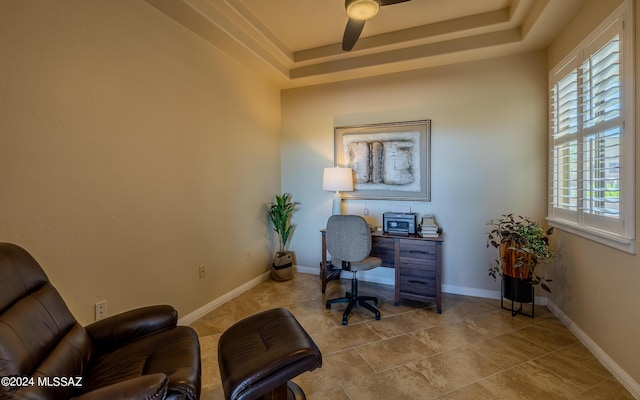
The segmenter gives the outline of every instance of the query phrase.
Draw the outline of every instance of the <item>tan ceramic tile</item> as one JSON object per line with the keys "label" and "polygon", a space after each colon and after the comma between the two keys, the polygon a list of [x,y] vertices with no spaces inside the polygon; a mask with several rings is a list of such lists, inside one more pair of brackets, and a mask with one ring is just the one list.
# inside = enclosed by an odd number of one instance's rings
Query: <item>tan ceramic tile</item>
{"label": "tan ceramic tile", "polygon": [[431,309],[421,309],[390,316],[384,317],[379,321],[366,322],[368,325],[383,338],[389,338],[405,334],[414,332],[442,324],[442,316]]}
{"label": "tan ceramic tile", "polygon": [[365,324],[352,324],[345,326],[341,326],[321,331],[312,332],[310,335],[323,354],[329,354],[346,349],[380,340],[380,336],[377,334]]}
{"label": "tan ceramic tile", "polygon": [[215,390],[206,390],[203,388],[202,392],[201,390],[200,400],[225,400],[224,394],[222,390],[223,389]]}
{"label": "tan ceramic tile", "polygon": [[538,345],[523,338],[513,333],[509,333],[503,335],[491,338],[486,338],[472,345],[471,348],[495,364],[502,368],[509,368],[543,355],[548,352]]}
{"label": "tan ceramic tile", "polygon": [[557,400],[574,398],[582,391],[578,387],[566,381],[544,368],[530,362],[528,362],[504,371],[500,373],[482,380],[479,383],[498,398],[506,400]]}
{"label": "tan ceramic tile", "polygon": [[450,392],[444,396],[438,397],[438,400],[501,400],[492,394],[487,390],[477,383],[475,383],[457,390]]}
{"label": "tan ceramic tile", "polygon": [[531,319],[525,319],[511,316],[511,313],[506,312],[506,313],[499,309],[493,311],[470,317],[465,319],[465,323],[480,334],[489,337],[501,335],[519,329],[532,325]]}
{"label": "tan ceramic tile", "polygon": [[418,302],[412,301],[402,301],[397,307],[395,304],[393,295],[388,299],[381,299],[377,307],[380,310],[382,318],[388,317],[401,314],[408,312],[413,312],[417,310],[422,309],[429,310],[429,312],[436,314],[435,306],[431,303]]}
{"label": "tan ceramic tile", "polygon": [[341,326],[341,319],[336,318],[334,314],[326,310],[324,305],[320,304],[316,299],[311,301],[291,305],[289,309],[292,313],[309,334],[313,337],[315,332],[319,332],[334,328],[337,328]]}
{"label": "tan ceramic tile", "polygon": [[[537,305],[536,304],[534,308],[531,304],[523,304],[523,313],[531,315],[533,310],[534,319],[526,315],[520,314],[517,315],[516,318],[527,319],[532,319],[538,322],[545,318],[549,317],[556,318],[549,310],[546,306],[541,305]],[[510,307],[510,303],[508,306],[505,301],[505,306]],[[510,314],[507,310],[506,312],[510,315]]]}
{"label": "tan ceramic tile", "polygon": [[272,307],[269,303],[261,302],[253,296],[252,292],[249,291],[223,304],[208,314],[194,322],[190,325],[201,335],[221,334],[233,324],[243,319]]}
{"label": "tan ceramic tile", "polygon": [[325,390],[320,392],[305,393],[307,400],[350,400],[348,396],[344,390],[340,387],[329,387]]}
{"label": "tan ceramic tile", "polygon": [[434,351],[412,335],[404,335],[379,341],[357,347],[357,350],[362,356],[372,367],[376,371],[380,371],[391,368],[432,355]]}
{"label": "tan ceramic tile", "polygon": [[[354,307],[348,316],[348,323],[349,325],[370,321],[375,321],[375,317],[374,313],[363,307]],[[343,303],[335,303],[331,305],[329,311],[336,322],[341,324],[343,313],[347,306],[347,302]],[[344,284],[341,291],[335,290],[330,292],[327,288],[327,293],[323,299],[321,304],[326,304],[326,300],[340,298],[344,297],[347,289]],[[376,296],[379,294],[374,291],[365,291],[361,290],[359,294],[362,296]],[[383,299],[379,298],[379,303],[377,306],[382,315],[382,310],[380,310],[384,303]],[[337,282],[334,287],[338,287]]]}
{"label": "tan ceramic tile", "polygon": [[455,316],[457,318],[467,318],[475,315],[479,315],[487,312],[496,311],[496,306],[485,301],[478,300],[472,297],[467,297],[459,296],[454,298],[450,297],[443,301],[442,310],[443,315],[447,315],[451,317]]}
{"label": "tan ceramic tile", "polygon": [[220,312],[216,311],[209,314],[193,322],[190,326],[201,336],[205,336],[224,333],[223,332],[233,324],[242,318],[235,314],[230,312],[228,313]]}
{"label": "tan ceramic tile", "polygon": [[611,375],[582,344],[576,343],[534,360],[533,362],[547,369],[585,390],[611,377]]}
{"label": "tan ceramic tile", "polygon": [[306,301],[312,298],[320,299],[322,297],[320,283],[319,279],[311,279],[303,274],[296,274],[293,280],[282,282],[278,282],[270,280],[265,281],[263,286],[259,285],[246,294],[260,302],[264,309],[268,307],[285,307],[292,304]]}
{"label": "tan ceramic tile", "polygon": [[418,371],[430,380],[431,384],[438,392],[442,394],[459,389],[472,383],[480,379],[499,372],[501,369],[482,356],[469,349],[457,349],[447,352],[438,354],[428,358],[409,364],[413,368]]}
{"label": "tan ceramic tile", "polygon": [[433,399],[439,394],[436,389],[432,386],[430,380],[418,371],[407,366],[401,366],[389,370],[366,377],[355,380],[344,385],[345,389],[351,400],[422,400]]}
{"label": "tan ceramic tile", "polygon": [[375,372],[364,359],[353,349],[343,351],[323,356],[322,367],[309,373],[305,373],[296,378],[295,381],[303,389],[306,394],[325,391],[328,388],[346,383],[363,376],[370,376]]}
{"label": "tan ceramic tile", "polygon": [[515,331],[515,334],[535,343],[548,350],[551,351],[564,347],[577,342],[576,337],[556,319],[547,318],[540,322]]}
{"label": "tan ceramic tile", "polygon": [[611,377],[603,382],[588,390],[579,395],[576,399],[583,400],[633,400],[634,398],[615,378]]}
{"label": "tan ceramic tile", "polygon": [[211,336],[200,337],[202,372],[202,392],[212,392],[223,387],[218,366],[217,346],[219,335],[213,335]]}
{"label": "tan ceramic tile", "polygon": [[462,322],[452,323],[441,325],[415,332],[413,335],[427,345],[435,353],[445,352],[453,349],[470,346],[481,342],[485,338]]}
{"label": "tan ceramic tile", "polygon": [[[363,307],[354,307],[348,316],[348,325],[360,324],[369,321],[376,321],[374,313]],[[338,303],[332,305],[330,311],[331,316],[337,324],[341,324],[343,316],[343,313],[347,306],[347,303]]]}

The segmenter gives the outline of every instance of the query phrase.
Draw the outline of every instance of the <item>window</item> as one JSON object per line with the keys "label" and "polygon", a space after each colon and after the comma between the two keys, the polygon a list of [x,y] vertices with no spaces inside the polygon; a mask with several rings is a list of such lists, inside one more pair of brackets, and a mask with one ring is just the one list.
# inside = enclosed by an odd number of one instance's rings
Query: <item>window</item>
{"label": "window", "polygon": [[634,214],[635,172],[634,74],[633,67],[634,51],[632,21],[628,16],[632,8],[627,1],[601,25],[558,66],[550,72],[550,116],[549,221],[551,225],[634,254],[635,218]]}

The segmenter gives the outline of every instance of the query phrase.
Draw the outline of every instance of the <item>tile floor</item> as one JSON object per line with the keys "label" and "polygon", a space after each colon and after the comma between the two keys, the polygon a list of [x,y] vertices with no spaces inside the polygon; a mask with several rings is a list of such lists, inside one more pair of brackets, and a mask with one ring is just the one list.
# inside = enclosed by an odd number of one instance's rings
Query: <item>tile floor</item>
{"label": "tile floor", "polygon": [[597,360],[557,318],[544,307],[537,306],[535,319],[523,316],[512,317],[509,311],[502,310],[498,300],[443,294],[443,313],[438,315],[433,305],[420,303],[393,306],[393,290],[391,286],[360,282],[360,293],[378,295],[382,319],[376,322],[364,308],[354,309],[347,326],[341,326],[342,305],[334,305],[332,310],[325,310],[324,299],[342,296],[350,281],[346,280],[329,282],[326,297],[321,294],[319,278],[314,275],[298,273],[293,280],[285,282],[265,281],[191,324],[201,338],[203,371],[202,399],[224,400],[217,363],[217,342],[222,332],[236,321],[266,309],[280,307],[289,308],[318,345],[323,355],[323,366],[294,379],[304,390],[309,400],[332,400],[475,399],[537,399],[634,399],[631,395]]}

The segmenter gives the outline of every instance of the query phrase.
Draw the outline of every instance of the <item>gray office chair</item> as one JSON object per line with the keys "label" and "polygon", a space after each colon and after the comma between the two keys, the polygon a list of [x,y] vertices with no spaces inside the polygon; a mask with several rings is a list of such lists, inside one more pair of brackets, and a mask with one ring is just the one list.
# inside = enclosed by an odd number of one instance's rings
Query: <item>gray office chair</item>
{"label": "gray office chair", "polygon": [[333,258],[331,263],[337,267],[342,267],[343,270],[352,272],[352,285],[351,292],[346,292],[345,297],[327,300],[325,308],[330,309],[332,304],[339,303],[348,303],[343,315],[342,325],[348,325],[348,316],[354,307],[362,306],[375,314],[375,319],[380,321],[380,313],[378,309],[367,302],[372,302],[377,306],[378,300],[375,296],[358,296],[358,284],[356,275],[358,271],[369,270],[381,266],[383,261],[379,258],[369,256],[372,248],[370,227],[362,217],[354,215],[334,215],[329,218],[326,229],[326,241],[327,249]]}

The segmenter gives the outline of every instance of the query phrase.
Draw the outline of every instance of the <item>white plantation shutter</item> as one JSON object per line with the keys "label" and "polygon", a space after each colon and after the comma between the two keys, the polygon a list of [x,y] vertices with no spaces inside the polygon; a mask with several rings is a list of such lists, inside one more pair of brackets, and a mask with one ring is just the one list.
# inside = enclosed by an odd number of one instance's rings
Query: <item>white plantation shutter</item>
{"label": "white plantation shutter", "polygon": [[633,121],[633,71],[629,60],[633,60],[632,29],[625,29],[624,15],[629,6],[627,2],[600,27],[562,64],[550,73],[550,116],[549,219],[551,223],[589,237],[628,251],[634,252],[634,212],[633,195],[635,191],[633,139],[635,133]]}
{"label": "white plantation shutter", "polygon": [[578,205],[578,190],[577,181],[578,165],[576,136],[578,132],[578,100],[577,67],[573,67],[575,60],[568,64],[559,72],[570,71],[551,88],[551,132],[553,147],[553,152],[551,157],[553,164],[552,186],[550,191],[556,212],[567,218],[574,218]]}
{"label": "white plantation shutter", "polygon": [[619,225],[620,212],[619,208],[620,198],[620,140],[623,122],[621,108],[620,41],[620,21],[606,31],[600,38],[607,40],[610,36],[614,36],[604,44],[597,40],[586,51],[590,56],[585,59],[580,68],[580,93],[579,102],[581,114],[580,118],[582,127],[582,172],[579,185],[581,190],[582,208],[586,225],[622,233],[622,229]]}

